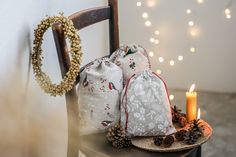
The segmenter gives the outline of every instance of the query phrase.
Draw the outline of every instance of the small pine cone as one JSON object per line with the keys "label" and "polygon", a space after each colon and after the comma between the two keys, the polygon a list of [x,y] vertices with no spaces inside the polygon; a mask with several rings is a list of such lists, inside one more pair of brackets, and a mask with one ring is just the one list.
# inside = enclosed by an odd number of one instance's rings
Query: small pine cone
{"label": "small pine cone", "polygon": [[122,139],[118,139],[120,140],[116,140],[112,142],[112,146],[119,149],[123,148],[125,144],[125,141]]}
{"label": "small pine cone", "polygon": [[108,141],[112,142],[117,140],[122,139],[125,137],[125,130],[119,125],[121,124],[116,124],[112,126],[108,129],[108,131],[106,136],[108,140]]}
{"label": "small pine cone", "polygon": [[185,116],[183,116],[179,117],[179,121],[178,119],[179,124],[181,127],[185,127],[186,123],[187,125],[187,120]]}
{"label": "small pine cone", "polygon": [[174,123],[178,123],[178,117],[176,116],[172,116],[172,122]]}
{"label": "small pine cone", "polygon": [[175,137],[177,141],[183,141],[184,139],[184,137],[187,131],[183,129],[184,130],[181,130],[175,133]]}
{"label": "small pine cone", "polygon": [[169,147],[173,144],[175,140],[173,136],[171,135],[169,135],[165,137],[163,141],[164,148],[165,147]]}
{"label": "small pine cone", "polygon": [[192,145],[190,144],[195,144],[197,141],[199,137],[199,132],[193,131],[194,130],[190,130],[186,132],[184,137],[184,141],[186,142],[186,144]]}
{"label": "small pine cone", "polygon": [[199,119],[197,120],[193,120],[192,124],[191,125],[191,129],[196,132],[199,132],[197,133],[201,136],[203,132],[204,128],[203,124],[202,126],[200,120]]}
{"label": "small pine cone", "polygon": [[154,139],[154,144],[158,146],[160,146],[162,144],[164,137],[165,136],[159,135],[155,137],[154,137],[153,141]]}
{"label": "small pine cone", "polygon": [[172,121],[173,123],[177,123],[179,118],[178,114],[173,113],[172,116]]}
{"label": "small pine cone", "polygon": [[128,136],[125,136],[124,141],[124,147],[127,148],[131,146],[132,145],[131,140],[132,139]]}
{"label": "small pine cone", "polygon": [[176,107],[178,106],[174,106],[173,108],[172,106],[172,121],[173,123],[177,123],[179,118],[181,115],[181,110]]}

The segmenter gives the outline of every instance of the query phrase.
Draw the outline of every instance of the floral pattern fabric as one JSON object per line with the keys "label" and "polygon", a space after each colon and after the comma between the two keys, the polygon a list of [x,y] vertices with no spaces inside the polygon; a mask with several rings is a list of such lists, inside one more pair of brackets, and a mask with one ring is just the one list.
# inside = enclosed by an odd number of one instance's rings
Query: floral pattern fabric
{"label": "floral pattern fabric", "polygon": [[150,63],[150,61],[146,51],[142,46],[134,44],[130,45],[123,45],[113,53],[110,57],[111,61],[113,62],[121,68],[123,72],[124,81],[124,85],[126,82],[132,75],[144,70],[147,70],[151,68]]}
{"label": "floral pattern fabric", "polygon": [[149,70],[145,70],[133,76],[126,85],[122,93],[121,100],[122,104],[121,105],[121,125],[126,129],[128,134],[135,136],[148,136],[163,135],[167,135],[175,132],[176,131],[173,125],[169,99],[164,82],[156,75]]}
{"label": "floral pattern fabric", "polygon": [[119,106],[120,100],[120,96],[123,86],[123,81],[122,70],[116,65],[108,60],[108,58],[103,58],[94,61],[86,66],[80,75],[80,81],[77,92],[78,94],[79,113],[80,121],[80,134],[88,134],[93,133],[104,132],[109,123],[114,122],[118,122],[120,117]]}

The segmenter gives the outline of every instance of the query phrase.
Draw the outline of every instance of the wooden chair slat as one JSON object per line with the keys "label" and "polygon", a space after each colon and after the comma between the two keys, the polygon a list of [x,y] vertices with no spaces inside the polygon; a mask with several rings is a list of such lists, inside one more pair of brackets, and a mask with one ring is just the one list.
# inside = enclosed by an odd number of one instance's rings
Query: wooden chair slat
{"label": "wooden chair slat", "polygon": [[104,7],[100,7],[89,9],[75,13],[68,17],[73,21],[73,22],[76,29],[80,30],[86,27],[91,25],[111,18],[110,10],[111,10],[110,6],[106,6]]}

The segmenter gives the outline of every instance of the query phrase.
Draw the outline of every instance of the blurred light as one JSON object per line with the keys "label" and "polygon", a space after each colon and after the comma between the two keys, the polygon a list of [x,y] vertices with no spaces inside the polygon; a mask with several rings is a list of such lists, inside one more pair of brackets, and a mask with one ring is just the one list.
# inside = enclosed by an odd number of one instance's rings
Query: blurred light
{"label": "blurred light", "polygon": [[148,14],[148,13],[144,12],[142,15],[142,17],[146,19],[146,17],[147,19],[149,15]]}
{"label": "blurred light", "polygon": [[136,4],[139,8],[142,4],[141,2],[137,2]]}
{"label": "blurred light", "polygon": [[179,55],[181,56],[178,56],[178,60],[181,61],[183,60],[183,56]]}
{"label": "blurred light", "polygon": [[230,9],[226,8],[225,10],[225,14],[230,14]]}
{"label": "blurred light", "polygon": [[195,87],[195,84],[192,84],[190,87],[189,91],[190,93],[194,91]]}
{"label": "blurred light", "polygon": [[201,31],[199,30],[201,29],[195,26],[194,27],[190,27],[189,29],[189,33],[192,37],[196,37],[200,35]]}
{"label": "blurred light", "polygon": [[145,24],[147,27],[151,26],[151,22],[150,21],[146,21]]}
{"label": "blurred light", "polygon": [[194,22],[193,21],[189,21],[188,24],[190,26],[194,26]]}
{"label": "blurred light", "polygon": [[147,6],[150,7],[154,7],[156,4],[156,0],[148,0],[147,2]]}
{"label": "blurred light", "polygon": [[203,0],[197,0],[198,3],[203,3]]}
{"label": "blurred light", "polygon": [[172,100],[174,99],[174,95],[170,94],[172,95],[169,95],[169,99]]}
{"label": "blurred light", "polygon": [[201,117],[201,112],[200,108],[198,108],[197,117],[197,119],[200,119]]}
{"label": "blurred light", "polygon": [[159,44],[159,40],[156,39],[154,42],[155,44]]}
{"label": "blurred light", "polygon": [[159,68],[156,72],[156,73],[160,75],[162,72]]}
{"label": "blurred light", "polygon": [[228,13],[226,16],[227,19],[230,19],[231,17],[230,13],[229,15]]}
{"label": "blurred light", "polygon": [[191,14],[192,11],[189,9],[187,9],[186,12],[187,14]]}
{"label": "blurred light", "polygon": [[151,50],[149,53],[150,58],[151,57],[155,56],[154,55],[154,54]]}
{"label": "blurred light", "polygon": [[155,40],[154,38],[150,38],[149,40],[152,44]]}
{"label": "blurred light", "polygon": [[164,62],[164,58],[163,57],[159,57],[158,59],[160,63]]}
{"label": "blurred light", "polygon": [[156,30],[155,33],[155,35],[159,35],[160,34],[159,30]]}
{"label": "blurred light", "polygon": [[193,47],[191,47],[190,50],[190,52],[194,52],[193,53],[197,50]]}
{"label": "blurred light", "polygon": [[172,59],[170,62],[170,66],[174,66],[175,63]]}
{"label": "blurred light", "polygon": [[190,32],[191,36],[196,36],[197,34],[198,33],[194,30],[191,30]]}

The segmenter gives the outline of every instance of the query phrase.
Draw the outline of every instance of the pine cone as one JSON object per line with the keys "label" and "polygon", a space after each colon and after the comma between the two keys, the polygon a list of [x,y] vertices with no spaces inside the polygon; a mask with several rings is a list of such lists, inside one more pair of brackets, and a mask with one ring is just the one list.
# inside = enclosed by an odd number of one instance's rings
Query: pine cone
{"label": "pine cone", "polygon": [[183,129],[184,130],[181,130],[175,133],[175,137],[177,141],[183,141],[184,139],[184,137],[187,131]]}
{"label": "pine cone", "polygon": [[174,142],[175,141],[173,136],[171,135],[169,135],[165,137],[163,141],[163,146],[166,147],[170,147]]}
{"label": "pine cone", "polygon": [[199,133],[199,135],[202,135],[204,128],[204,126],[203,125],[199,125],[201,124],[200,119],[196,120],[193,120],[192,125],[191,123],[191,128],[190,129],[194,131]]}
{"label": "pine cone", "polygon": [[181,110],[177,108],[176,104],[172,109],[172,121],[175,123],[179,121],[179,117],[181,116]]}
{"label": "pine cone", "polygon": [[198,135],[201,133],[191,130],[190,130],[186,132],[184,138],[184,139],[186,143],[192,145],[190,144],[195,144],[200,136]]}
{"label": "pine cone", "polygon": [[124,141],[124,147],[127,148],[131,146],[132,145],[131,140],[131,138],[127,136],[125,136]]}
{"label": "pine cone", "polygon": [[112,142],[117,140],[122,139],[125,137],[125,130],[119,125],[121,124],[116,124],[112,126],[108,129],[108,132],[106,136],[108,140],[108,141]]}
{"label": "pine cone", "polygon": [[164,139],[164,136],[160,135],[159,135],[155,137],[154,137],[153,141],[154,139],[154,144],[158,146],[160,146],[162,143]]}
{"label": "pine cone", "polygon": [[113,141],[112,144],[113,147],[120,149],[124,147],[125,143],[124,139],[120,139]]}
{"label": "pine cone", "polygon": [[108,132],[106,136],[109,142],[110,141],[112,144],[112,146],[119,149],[125,147],[129,147],[131,144],[131,138],[127,136],[126,135],[125,131],[120,125],[120,124],[116,123],[118,124],[116,124],[112,126],[108,129]]}
{"label": "pine cone", "polygon": [[187,125],[187,120],[185,116],[180,116],[178,122],[180,126],[181,127],[185,127],[186,123]]}

